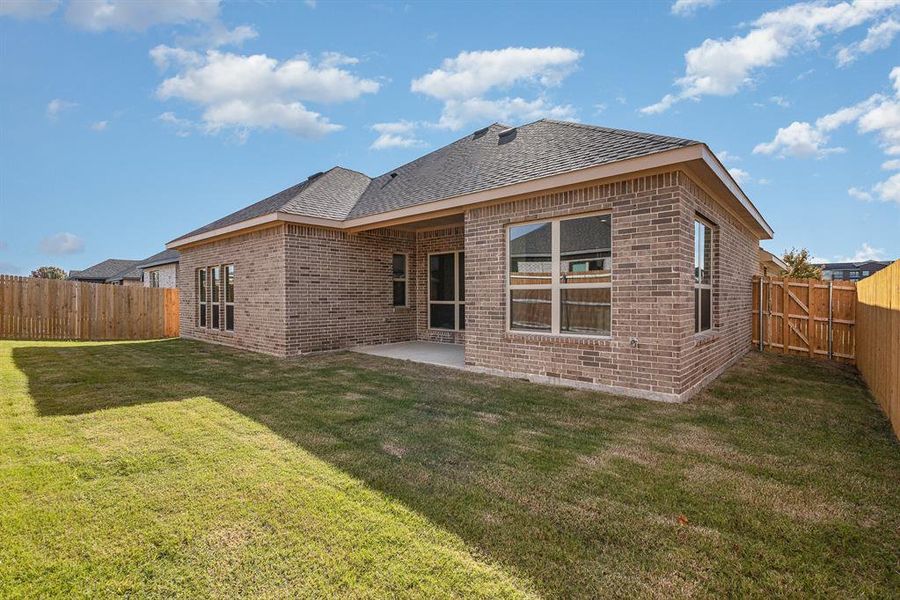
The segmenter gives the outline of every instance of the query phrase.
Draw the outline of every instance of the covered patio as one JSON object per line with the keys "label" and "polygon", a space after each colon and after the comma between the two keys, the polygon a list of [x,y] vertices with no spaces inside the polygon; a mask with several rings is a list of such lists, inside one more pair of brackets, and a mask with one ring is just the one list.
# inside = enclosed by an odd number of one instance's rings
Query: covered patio
{"label": "covered patio", "polygon": [[460,369],[465,369],[464,354],[464,345],[460,344],[431,342],[427,341],[410,341],[394,343],[353,347],[350,351],[378,356]]}

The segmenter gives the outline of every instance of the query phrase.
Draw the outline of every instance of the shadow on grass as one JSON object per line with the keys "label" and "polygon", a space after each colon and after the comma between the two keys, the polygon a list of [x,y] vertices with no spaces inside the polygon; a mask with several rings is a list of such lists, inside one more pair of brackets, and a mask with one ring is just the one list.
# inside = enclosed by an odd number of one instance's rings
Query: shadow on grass
{"label": "shadow on grass", "polygon": [[[801,475],[777,470],[819,451],[804,446],[804,427],[796,427],[795,406],[777,395],[778,383],[759,379],[753,369],[764,369],[768,359],[752,358],[750,368],[726,378],[723,395],[710,394],[691,404],[675,406],[542,386],[355,354],[332,354],[286,360],[183,340],[143,343],[14,347],[13,361],[28,377],[29,392],[40,416],[68,415],[204,396],[252,419],[354,477],[400,501],[500,563],[520,570],[552,596],[677,595],[702,590],[719,594],[753,590],[774,563],[791,558],[797,545],[814,545],[843,534],[841,541],[853,556],[872,555],[871,539],[829,523],[806,523],[791,530],[792,517],[767,506],[748,505],[742,489],[730,496],[702,477],[739,471],[743,486],[760,472],[786,480]],[[841,560],[810,557],[816,569],[803,564],[785,589],[800,593],[845,584]],[[836,386],[868,420],[865,393],[848,373],[839,372]],[[875,564],[858,578],[890,576],[891,565]],[[820,394],[797,385],[794,399],[820,402]],[[810,485],[827,485],[835,479],[827,463],[822,465],[822,480],[810,478]],[[796,375],[802,368],[793,362],[780,364],[785,378]],[[884,460],[883,442],[871,456],[871,448],[859,460]],[[769,421],[786,433],[770,440],[764,436]],[[829,401],[825,411],[837,418],[842,400]],[[754,398],[741,398],[738,389],[752,381]],[[682,513],[703,526],[695,529],[678,522]],[[759,404],[750,419],[746,411],[750,400]],[[835,456],[843,465],[853,457]],[[900,472],[892,465],[883,475]],[[715,573],[715,581],[698,574]]]}

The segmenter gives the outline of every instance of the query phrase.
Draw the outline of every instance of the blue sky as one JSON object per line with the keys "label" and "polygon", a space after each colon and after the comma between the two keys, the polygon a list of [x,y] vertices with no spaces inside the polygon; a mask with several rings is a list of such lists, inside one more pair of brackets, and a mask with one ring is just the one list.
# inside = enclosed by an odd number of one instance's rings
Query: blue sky
{"label": "blue sky", "polygon": [[0,272],[25,273],[42,264],[79,269],[109,257],[142,258],[161,250],[165,242],[338,163],[374,176],[497,120],[517,125],[546,116],[704,140],[732,171],[777,233],[768,250],[807,246],[816,257],[831,259],[900,258],[900,68],[898,3],[755,3],[704,0],[640,3],[461,4],[289,2],[27,2],[3,0],[0,15]]}

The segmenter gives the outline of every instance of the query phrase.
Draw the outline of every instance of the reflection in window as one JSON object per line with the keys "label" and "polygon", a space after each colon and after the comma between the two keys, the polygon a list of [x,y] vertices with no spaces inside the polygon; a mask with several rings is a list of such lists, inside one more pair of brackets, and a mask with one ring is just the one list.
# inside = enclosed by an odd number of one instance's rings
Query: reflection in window
{"label": "reflection in window", "polygon": [[712,256],[711,247],[712,239],[711,228],[706,222],[696,219],[694,225],[695,232],[694,259],[694,277],[695,333],[711,329],[711,264]]}
{"label": "reflection in window", "polygon": [[429,327],[435,329],[465,330],[465,286],[464,282],[465,272],[464,252],[449,252],[451,253],[434,254],[429,256]]}

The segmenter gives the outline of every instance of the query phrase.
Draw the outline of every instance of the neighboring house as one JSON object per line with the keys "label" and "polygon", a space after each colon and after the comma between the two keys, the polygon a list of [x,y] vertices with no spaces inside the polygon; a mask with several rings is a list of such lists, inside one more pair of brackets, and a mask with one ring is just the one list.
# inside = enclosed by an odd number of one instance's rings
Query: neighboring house
{"label": "neighboring house", "polygon": [[142,272],[137,263],[134,266],[127,268],[106,280],[106,283],[114,285],[131,286],[142,286]]}
{"label": "neighboring house", "polygon": [[856,281],[865,278],[890,265],[892,261],[863,261],[865,262],[823,263],[815,265],[822,269],[822,278],[825,280],[841,280]]}
{"label": "neighboring house", "polygon": [[771,238],[773,231],[706,144],[696,141],[543,119],[514,129],[494,124],[375,178],[338,166],[174,240],[166,246],[180,251],[181,332],[183,336],[283,356],[365,345],[418,340],[463,343],[465,366],[471,370],[595,388],[663,400],[684,400],[750,349],[752,276],[757,273],[759,240]]}
{"label": "neighboring house", "polygon": [[138,264],[143,273],[143,283],[144,287],[177,288],[177,276],[180,253],[176,250],[171,250],[167,249],[148,258]]}
{"label": "neighboring house", "polygon": [[765,276],[780,276],[789,270],[787,263],[781,258],[759,247],[758,253],[759,257],[759,265],[758,274]]}
{"label": "neighboring house", "polygon": [[[133,270],[140,261],[125,259],[107,259],[83,270],[77,271],[70,271],[67,279],[69,280],[98,283],[112,283],[114,279],[117,282],[127,281],[124,277],[125,273],[133,277]],[[141,275],[138,273],[138,281]]]}

